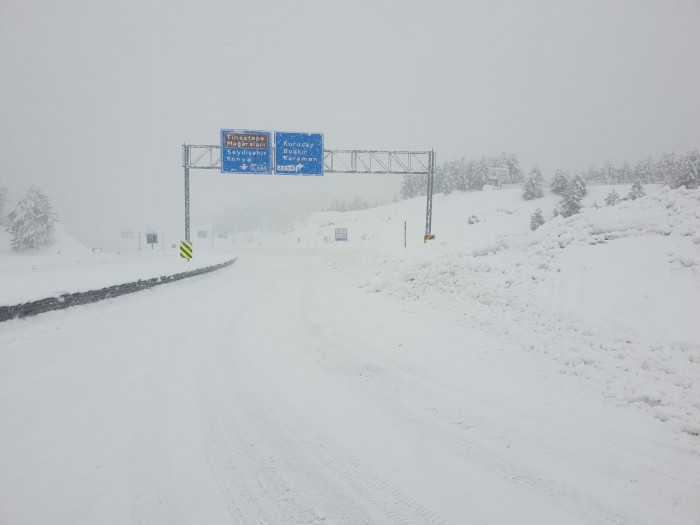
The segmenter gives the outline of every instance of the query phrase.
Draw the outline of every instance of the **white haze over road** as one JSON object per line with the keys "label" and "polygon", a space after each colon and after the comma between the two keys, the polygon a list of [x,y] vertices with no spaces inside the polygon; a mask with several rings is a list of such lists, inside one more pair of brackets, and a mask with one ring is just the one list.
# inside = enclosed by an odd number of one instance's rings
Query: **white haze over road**
{"label": "white haze over road", "polygon": [[[374,0],[321,2],[316,0],[251,2],[209,0],[175,5],[163,0],[109,2],[6,0],[0,3],[0,157],[3,161],[0,182],[10,187],[13,206],[31,183],[38,184],[52,200],[68,231],[91,247],[116,247],[122,227],[138,231],[154,228],[171,240],[184,235],[181,144],[217,144],[220,128],[322,132],[328,148],[436,150],[438,161],[516,153],[525,172],[537,161],[548,179],[558,167],[572,171],[609,161],[617,165],[674,150],[679,154],[697,147],[700,140],[699,70],[694,66],[700,46],[700,3],[696,0],[482,1],[434,1]],[[309,181],[231,176],[197,170],[192,175],[192,226],[210,225],[229,207],[260,217],[281,215],[291,220],[327,204],[333,197],[388,202],[398,193],[398,182],[375,176],[346,184],[338,176]]]}

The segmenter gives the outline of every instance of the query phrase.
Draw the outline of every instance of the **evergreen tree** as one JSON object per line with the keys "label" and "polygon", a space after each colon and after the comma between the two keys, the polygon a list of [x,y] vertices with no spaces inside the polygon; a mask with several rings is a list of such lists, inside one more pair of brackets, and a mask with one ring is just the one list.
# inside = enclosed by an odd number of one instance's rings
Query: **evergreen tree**
{"label": "evergreen tree", "polygon": [[469,176],[467,180],[467,189],[474,190],[482,190],[488,179],[488,170],[492,163],[487,158],[482,156],[480,159],[475,162],[471,163],[470,167]]}
{"label": "evergreen tree", "polygon": [[617,179],[617,171],[612,164],[607,160],[603,165],[600,172],[600,177],[601,182],[608,184],[614,184]]}
{"label": "evergreen tree", "polygon": [[569,177],[567,173],[561,170],[557,170],[552,181],[550,185],[550,190],[554,193],[559,195],[563,195],[566,191],[569,185]]}
{"label": "evergreen tree", "polygon": [[531,216],[530,223],[531,230],[535,230],[545,223],[545,220],[542,214],[542,210],[538,207]]}
{"label": "evergreen tree", "polygon": [[618,203],[620,202],[620,198],[615,189],[613,188],[609,195],[606,197],[605,202],[607,206],[614,206]]}
{"label": "evergreen tree", "polygon": [[404,174],[401,189],[401,199],[408,199],[420,196],[426,194],[427,188],[427,181],[426,176],[413,174]]}
{"label": "evergreen tree", "polygon": [[13,236],[11,241],[13,249],[20,250],[42,248],[50,243],[56,220],[56,214],[52,211],[49,200],[36,186],[32,185],[25,196],[8,216],[7,230]]}
{"label": "evergreen tree", "polygon": [[653,183],[655,179],[655,169],[654,162],[651,156],[646,159],[641,161],[636,164],[633,175],[634,179],[644,183]]}
{"label": "evergreen tree", "polygon": [[642,186],[640,180],[636,180],[633,184],[626,198],[628,199],[635,200],[646,195],[645,191]]}
{"label": "evergreen tree", "polygon": [[531,170],[530,173],[529,177],[534,179],[539,185],[541,188],[544,184],[544,179],[542,175],[541,171],[538,165],[534,165]]}
{"label": "evergreen tree", "polygon": [[577,174],[573,178],[570,183],[570,184],[573,189],[579,196],[579,200],[584,197],[587,193],[586,183],[584,179],[581,175]]}
{"label": "evergreen tree", "polygon": [[527,180],[522,189],[522,196],[524,200],[529,200],[541,198],[543,197],[543,191],[540,183],[531,175]]}
{"label": "evergreen tree", "polygon": [[601,180],[601,173],[596,167],[592,165],[588,170],[586,173],[586,181],[589,182],[600,182]]}
{"label": "evergreen tree", "polygon": [[660,179],[674,188],[675,181],[678,179],[681,168],[680,165],[680,161],[675,153],[671,152],[672,153],[664,153],[657,162],[656,169],[657,173],[660,175]]}
{"label": "evergreen tree", "polygon": [[618,182],[630,182],[633,178],[633,172],[628,162],[626,160],[618,172]]}
{"label": "evergreen tree", "polygon": [[509,183],[516,183],[524,181],[524,177],[521,169],[519,165],[519,161],[517,155],[513,154],[502,153],[497,159],[493,159],[492,166],[499,166],[506,167],[509,172]]}
{"label": "evergreen tree", "polygon": [[696,150],[692,150],[684,155],[681,159],[677,170],[670,182],[671,187],[675,189],[683,186],[687,189],[697,189],[700,185],[700,153]]}
{"label": "evergreen tree", "polygon": [[580,212],[581,208],[581,204],[580,202],[582,197],[579,193],[578,189],[571,183],[566,190],[559,204],[559,209],[561,216],[565,218]]}

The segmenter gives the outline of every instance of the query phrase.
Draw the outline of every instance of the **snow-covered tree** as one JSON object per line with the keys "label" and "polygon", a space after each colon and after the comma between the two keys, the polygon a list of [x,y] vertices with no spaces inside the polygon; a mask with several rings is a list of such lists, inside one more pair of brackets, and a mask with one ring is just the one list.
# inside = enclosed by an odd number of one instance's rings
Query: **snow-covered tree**
{"label": "snow-covered tree", "polygon": [[608,161],[606,161],[601,168],[600,173],[600,181],[609,184],[614,184],[617,180],[617,171],[613,165]]}
{"label": "snow-covered tree", "polygon": [[524,200],[529,200],[541,198],[544,196],[541,184],[535,177],[531,175],[526,181],[522,189],[522,196]]}
{"label": "snow-covered tree", "polygon": [[533,165],[530,172],[529,177],[534,179],[540,186],[544,186],[544,179],[540,169],[538,165]]}
{"label": "snow-covered tree", "polygon": [[467,182],[468,189],[477,190],[482,190],[488,179],[489,166],[490,168],[494,163],[486,157],[482,157],[475,162],[474,162],[471,168]]}
{"label": "snow-covered tree", "polygon": [[636,180],[633,184],[626,198],[628,199],[635,200],[646,195],[645,191],[642,186],[640,180]]}
{"label": "snow-covered tree", "polygon": [[501,166],[507,168],[509,172],[509,183],[516,183],[523,182],[524,178],[522,171],[519,165],[519,160],[516,154],[501,153],[501,155],[490,164],[493,166]]}
{"label": "snow-covered tree", "polygon": [[684,155],[681,159],[676,173],[674,175],[669,181],[672,188],[677,188],[684,186],[688,189],[697,189],[700,185],[700,153],[696,150],[692,150]]}
{"label": "snow-covered tree", "polygon": [[345,212],[362,210],[366,210],[377,206],[377,203],[371,203],[359,196],[357,196],[352,200],[344,200],[334,199],[326,209],[326,211],[334,211]]}
{"label": "snow-covered tree", "polygon": [[7,230],[12,236],[11,242],[13,249],[20,250],[40,248],[47,245],[51,242],[51,238],[57,218],[51,207],[48,197],[43,194],[37,186],[32,185],[23,199],[19,201],[18,205],[8,216]]}
{"label": "snow-covered tree", "polygon": [[561,216],[565,218],[580,212],[581,208],[581,196],[578,189],[571,183],[566,190],[559,204],[559,209]]}
{"label": "snow-covered tree", "polygon": [[566,191],[568,187],[570,182],[569,177],[567,173],[561,170],[557,170],[551,182],[550,186],[550,190],[554,193],[559,195],[563,195]]}
{"label": "snow-covered tree", "polygon": [[535,230],[545,223],[545,220],[542,214],[542,210],[538,207],[531,216],[530,223],[531,230]]}
{"label": "snow-covered tree", "polygon": [[570,185],[573,189],[579,196],[579,200],[584,197],[587,193],[586,183],[582,175],[576,174],[571,180]]}
{"label": "snow-covered tree", "polygon": [[661,180],[673,187],[675,181],[678,177],[680,170],[680,161],[675,152],[662,154],[656,163],[656,170],[659,174]]}
{"label": "snow-covered tree", "polygon": [[4,225],[6,221],[5,222],[6,209],[6,205],[9,199],[8,199],[9,192],[8,188],[0,184],[0,225]]}
{"label": "snow-covered tree", "polygon": [[653,183],[655,180],[655,164],[651,156],[650,156],[645,159],[638,162],[634,169],[633,176],[634,180],[640,181],[642,183]]}
{"label": "snow-covered tree", "polygon": [[594,166],[593,165],[587,170],[585,178],[587,182],[600,182],[601,178],[601,174],[599,170]]}
{"label": "snow-covered tree", "polygon": [[614,188],[612,190],[605,199],[605,204],[608,206],[614,206],[621,201],[619,195]]}
{"label": "snow-covered tree", "polygon": [[630,182],[633,178],[633,171],[630,166],[628,161],[625,161],[618,171],[618,176],[617,180],[621,182]]}
{"label": "snow-covered tree", "polygon": [[[427,188],[427,179],[425,175],[408,174],[404,174],[401,190],[401,199],[408,199],[420,196],[426,194]],[[436,181],[437,179],[437,173],[436,175]]]}

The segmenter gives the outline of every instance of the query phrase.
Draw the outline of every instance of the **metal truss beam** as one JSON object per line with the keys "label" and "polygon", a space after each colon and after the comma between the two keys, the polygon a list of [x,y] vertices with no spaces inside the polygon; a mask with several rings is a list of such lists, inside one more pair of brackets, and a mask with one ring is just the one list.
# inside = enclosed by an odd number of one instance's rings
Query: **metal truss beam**
{"label": "metal truss beam", "polygon": [[349,173],[372,174],[430,174],[433,151],[385,151],[363,150],[324,150],[324,173]]}
{"label": "metal truss beam", "polygon": [[[428,175],[426,214],[426,227],[424,240],[435,239],[431,232],[432,224],[432,209],[435,162],[435,151],[387,151],[365,150],[324,150],[324,173],[387,174],[403,174]],[[221,148],[217,145],[191,145],[183,144],[182,161],[185,177],[185,239],[190,242],[189,169],[221,169]]]}
{"label": "metal truss beam", "polygon": [[183,145],[183,167],[189,169],[221,169],[221,153],[220,146],[216,145]]}

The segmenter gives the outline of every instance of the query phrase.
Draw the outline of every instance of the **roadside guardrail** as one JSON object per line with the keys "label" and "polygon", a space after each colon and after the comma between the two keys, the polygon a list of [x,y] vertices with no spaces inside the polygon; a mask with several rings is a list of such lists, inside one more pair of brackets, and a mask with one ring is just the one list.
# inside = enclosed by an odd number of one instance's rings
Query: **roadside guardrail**
{"label": "roadside guardrail", "polygon": [[46,312],[99,301],[110,298],[132,293],[149,288],[217,270],[233,264],[238,258],[215,265],[180,273],[127,283],[115,285],[91,291],[63,294],[57,297],[52,297],[25,303],[9,306],[0,306],[0,322],[35,315]]}

